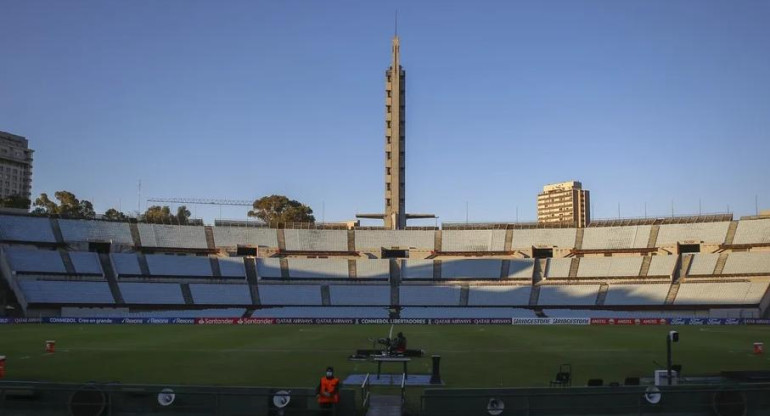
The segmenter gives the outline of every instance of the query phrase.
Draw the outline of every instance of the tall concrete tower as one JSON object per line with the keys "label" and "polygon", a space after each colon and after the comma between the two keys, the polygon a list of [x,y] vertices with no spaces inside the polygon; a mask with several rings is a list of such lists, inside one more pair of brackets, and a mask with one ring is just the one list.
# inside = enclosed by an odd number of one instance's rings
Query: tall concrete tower
{"label": "tall concrete tower", "polygon": [[400,64],[399,38],[396,34],[392,40],[391,66],[386,72],[385,150],[385,207],[384,224],[386,229],[402,229],[406,228],[405,189],[405,101],[406,91],[405,72]]}
{"label": "tall concrete tower", "polygon": [[409,219],[419,219],[436,218],[434,214],[406,214],[405,184],[405,168],[406,164],[405,147],[405,107],[406,89],[405,72],[400,63],[399,39],[397,33],[392,40],[391,65],[386,72],[385,145],[385,208],[384,213],[362,213],[356,214],[356,218],[384,220],[384,228],[397,230],[405,229]]}

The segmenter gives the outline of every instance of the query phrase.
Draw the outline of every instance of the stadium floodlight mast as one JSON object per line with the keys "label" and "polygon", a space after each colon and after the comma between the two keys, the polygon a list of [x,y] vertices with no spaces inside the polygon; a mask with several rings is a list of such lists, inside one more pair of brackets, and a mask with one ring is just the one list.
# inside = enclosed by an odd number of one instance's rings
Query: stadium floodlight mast
{"label": "stadium floodlight mast", "polygon": [[666,338],[667,342],[667,384],[670,385],[672,384],[672,348],[671,344],[679,342],[679,333],[673,330],[668,333]]}

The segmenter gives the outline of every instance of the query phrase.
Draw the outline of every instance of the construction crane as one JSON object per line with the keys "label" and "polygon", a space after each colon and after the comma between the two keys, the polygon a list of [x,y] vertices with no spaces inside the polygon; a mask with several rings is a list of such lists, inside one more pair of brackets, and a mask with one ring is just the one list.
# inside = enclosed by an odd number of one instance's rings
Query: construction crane
{"label": "construction crane", "polygon": [[253,207],[253,201],[243,200],[213,199],[191,198],[147,198],[148,206],[150,202],[163,203],[181,204],[204,205],[214,205],[219,206],[219,217],[222,218],[222,206],[244,206]]}
{"label": "construction crane", "polygon": [[179,204],[213,205],[224,206],[253,206],[253,201],[241,200],[215,199],[185,198],[148,198],[146,202],[155,202]]}

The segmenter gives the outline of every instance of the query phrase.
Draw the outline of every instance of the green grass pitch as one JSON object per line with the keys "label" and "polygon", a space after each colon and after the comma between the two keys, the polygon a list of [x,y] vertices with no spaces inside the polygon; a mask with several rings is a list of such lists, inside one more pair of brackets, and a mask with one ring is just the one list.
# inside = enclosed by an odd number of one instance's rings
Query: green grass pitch
{"label": "green grass pitch", "polygon": [[[0,355],[6,355],[6,379],[66,382],[108,382],[166,384],[200,384],[258,386],[314,386],[328,364],[334,366],[340,379],[351,373],[377,372],[375,363],[347,361],[356,348],[371,348],[370,338],[385,336],[390,326],[382,325],[189,326],[183,325],[30,325],[0,325]],[[751,345],[758,340],[770,345],[770,326],[544,326],[404,325],[394,328],[407,336],[410,348],[419,348],[442,357],[441,373],[447,387],[490,387],[547,386],[561,363],[572,363],[575,385],[583,385],[589,377],[622,382],[626,376],[650,376],[657,367],[653,362],[665,363],[665,336],[672,327],[681,333],[681,341],[674,345],[674,362],[682,364],[684,375],[715,374],[722,370],[770,370],[770,353],[754,356]],[[431,359],[414,359],[409,365],[411,373],[430,373]],[[56,354],[44,354],[44,340],[56,340]],[[385,366],[389,372],[398,372],[401,368]]]}

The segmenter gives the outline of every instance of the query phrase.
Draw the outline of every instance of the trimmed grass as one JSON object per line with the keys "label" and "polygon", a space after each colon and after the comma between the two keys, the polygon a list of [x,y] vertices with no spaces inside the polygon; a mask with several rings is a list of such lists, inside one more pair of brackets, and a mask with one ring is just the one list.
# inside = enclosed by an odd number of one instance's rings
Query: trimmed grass
{"label": "trimmed grass", "polygon": [[[75,382],[85,381],[161,384],[202,384],[258,386],[314,386],[327,365],[333,365],[341,380],[349,373],[376,372],[376,365],[368,362],[350,362],[346,358],[358,348],[369,348],[372,344],[367,339],[386,335],[390,326],[380,325],[257,326],[113,325],[0,325],[0,355],[7,356],[6,379]],[[684,375],[716,374],[723,370],[770,370],[770,354],[752,355],[752,344],[759,340],[770,346],[770,327],[754,326],[648,326],[432,326],[404,326],[395,328],[407,336],[410,348],[423,348],[429,355],[436,354],[442,357],[441,371],[447,387],[490,387],[547,386],[561,363],[572,363],[575,385],[583,385],[589,377],[622,382],[626,376],[650,376],[657,367],[653,362],[665,363],[665,336],[672,327],[680,332],[681,342],[674,345],[674,362],[682,365]],[[409,365],[411,373],[431,373],[431,359],[414,359]],[[57,353],[44,354],[44,341],[48,339],[56,340]],[[397,367],[384,367],[391,372]]]}

